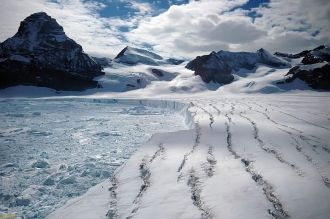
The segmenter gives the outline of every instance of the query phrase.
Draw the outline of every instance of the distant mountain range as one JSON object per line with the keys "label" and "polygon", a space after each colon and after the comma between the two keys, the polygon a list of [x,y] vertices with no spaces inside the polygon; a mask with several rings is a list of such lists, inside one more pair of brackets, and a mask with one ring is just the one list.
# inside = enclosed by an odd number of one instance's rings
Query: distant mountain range
{"label": "distant mountain range", "polygon": [[213,52],[208,55],[200,56],[197,57],[186,65],[186,68],[195,71],[195,75],[200,75],[203,80],[207,83],[211,81],[223,84],[231,83],[234,79],[233,72],[243,68],[246,69],[251,69],[255,68],[257,64],[262,64],[277,68],[286,67],[290,67],[289,63],[274,56],[264,49],[259,49],[256,53],[248,52],[231,52],[225,51]]}
{"label": "distant mountain range", "polygon": [[[110,68],[116,63],[116,68],[123,66],[129,67],[139,65],[150,66],[150,72],[160,79],[167,72],[161,70],[162,66],[180,65],[186,60],[170,58],[165,58],[155,53],[143,49],[126,46],[114,59],[107,58],[91,57],[84,52],[81,46],[67,36],[62,27],[56,21],[44,12],[40,12],[31,15],[21,22],[18,32],[12,37],[0,44],[0,89],[17,85],[28,85],[52,88],[58,90],[74,90],[78,91],[102,86],[93,78],[104,74],[102,68]],[[312,50],[306,50],[296,54],[290,54],[277,52],[273,55],[264,49],[260,49],[255,52],[232,52],[226,51],[212,52],[208,55],[198,56],[184,66],[193,71],[195,75],[199,75],[205,83],[214,82],[221,84],[228,84],[234,81],[234,74],[242,69],[253,70],[261,64],[272,68],[291,68],[283,80],[276,83],[281,84],[291,83],[297,79],[302,80],[314,89],[330,89],[329,63],[330,57],[330,49],[325,46],[320,46]],[[129,83],[130,87],[135,89],[144,87],[142,79],[136,78],[136,84]],[[167,81],[173,77],[166,77]],[[153,66],[158,66],[156,70]]]}

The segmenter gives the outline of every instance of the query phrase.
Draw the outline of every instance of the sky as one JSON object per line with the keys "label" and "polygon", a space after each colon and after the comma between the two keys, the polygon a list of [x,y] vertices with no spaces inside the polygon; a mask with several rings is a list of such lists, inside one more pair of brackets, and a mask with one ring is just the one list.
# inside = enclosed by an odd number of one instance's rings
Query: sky
{"label": "sky", "polygon": [[264,48],[272,52],[278,51],[285,52],[297,52],[315,47],[322,44],[330,44],[330,0],[324,0],[134,0],[130,1],[126,0],[0,0],[0,38],[1,42],[14,35],[17,31],[20,21],[31,14],[37,12],[44,11],[57,20],[59,24],[63,26],[67,35],[83,46],[84,51],[94,56],[114,58],[126,45],[143,48],[147,48],[167,57],[181,57],[192,58],[198,55],[208,54],[212,51],[226,50],[233,51],[254,51],[260,48]]}

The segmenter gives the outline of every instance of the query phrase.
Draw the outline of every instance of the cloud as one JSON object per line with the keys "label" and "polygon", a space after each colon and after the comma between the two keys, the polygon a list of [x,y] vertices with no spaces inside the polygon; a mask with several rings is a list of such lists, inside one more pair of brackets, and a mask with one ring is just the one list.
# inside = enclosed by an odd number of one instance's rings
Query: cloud
{"label": "cloud", "polygon": [[[290,2],[283,0],[272,0],[268,7],[263,7],[256,10],[260,17],[255,19],[255,24],[264,29],[268,29],[268,37],[260,41],[265,46],[271,48],[276,46],[276,49],[288,52],[296,52],[306,48],[312,48],[321,44],[329,43],[330,37],[330,27],[329,23],[330,17],[330,1],[324,0],[316,0],[312,1],[308,0],[291,0]],[[315,35],[314,33],[319,33]]]}
{"label": "cloud", "polygon": [[[260,29],[252,23],[250,18],[246,17],[238,16],[234,16],[229,18],[222,17],[224,18],[219,18],[220,21],[212,26],[210,26],[205,30],[201,32],[206,39],[215,40],[226,43],[230,43],[234,44],[241,43],[246,43],[254,41],[266,34],[266,31]],[[207,22],[209,21],[204,21]]]}
{"label": "cloud", "polygon": [[138,11],[140,15],[147,15],[152,13],[154,9],[153,9],[152,5],[146,2],[140,2],[134,1],[130,1],[131,5],[131,8],[136,10]]}
{"label": "cloud", "polygon": [[[295,52],[329,42],[329,38],[330,2],[326,0],[318,0],[314,1],[304,0],[293,0],[289,2],[285,0],[273,0],[267,5],[262,5],[249,11],[241,8],[248,1],[240,0],[227,0],[219,1],[203,0],[201,1],[193,1],[179,6],[173,5],[165,12],[157,16],[146,19],[140,22],[137,28],[126,35],[128,39],[137,43],[148,42],[159,52],[165,52],[172,55],[179,55],[188,57],[192,57],[198,54],[208,53],[212,50],[226,49],[240,51],[254,51],[262,47],[274,51]],[[251,12],[254,12],[255,17],[251,17]]]}
{"label": "cloud", "polygon": [[3,41],[9,37],[13,36],[17,32],[20,22],[26,17],[35,12],[44,11],[57,20],[59,24],[63,26],[67,35],[83,46],[84,50],[91,54],[95,55],[114,56],[125,46],[126,42],[122,38],[121,32],[116,29],[116,26],[111,26],[112,20],[99,17],[98,11],[104,7],[105,5],[99,2],[91,1],[69,0],[59,0],[55,1],[39,0],[2,0],[0,14],[0,24],[1,28],[0,37],[0,41]]}
{"label": "cloud", "polygon": [[[231,9],[247,2],[246,0],[216,1],[207,0],[205,1],[193,1],[188,4],[178,5],[173,5],[165,12],[157,16],[146,19],[140,22],[137,28],[127,34],[127,38],[131,41],[138,43],[149,42],[159,52],[165,52],[172,55],[190,56],[210,51],[211,47],[218,49],[228,49],[227,42],[236,43],[242,41],[247,42],[252,41],[263,33],[255,26],[251,22],[247,22],[248,19],[241,16],[237,16],[230,19],[222,14]],[[253,27],[254,33],[246,33],[247,36],[242,35],[233,37],[232,34],[237,32],[235,31],[246,30]],[[234,22],[234,25],[230,26],[229,22]]]}
{"label": "cloud", "polygon": [[254,51],[262,47],[271,51],[296,52],[322,44],[330,42],[330,1],[326,0],[289,0],[271,0],[269,4],[247,10],[243,7],[249,0],[205,0],[175,1],[178,5],[171,1],[172,6],[163,12],[164,8],[159,8],[160,2],[149,3],[149,1],[139,0],[128,1],[124,0],[115,0],[125,3],[132,13],[124,19],[120,17],[107,17],[101,16],[103,10],[112,5],[113,1],[73,0],[1,0],[0,17],[0,42],[17,33],[19,22],[31,14],[43,10],[56,19],[64,28],[67,35],[82,45],[85,51],[93,55],[114,57],[125,45],[138,46],[148,45],[161,55],[192,57],[208,53],[213,50]]}

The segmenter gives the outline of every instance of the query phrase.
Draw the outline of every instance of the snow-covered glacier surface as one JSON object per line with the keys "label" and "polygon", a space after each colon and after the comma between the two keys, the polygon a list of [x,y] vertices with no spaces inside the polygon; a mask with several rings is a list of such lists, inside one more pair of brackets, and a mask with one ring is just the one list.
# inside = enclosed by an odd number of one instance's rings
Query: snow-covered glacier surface
{"label": "snow-covered glacier surface", "polygon": [[27,218],[42,218],[63,204],[69,199],[85,192],[91,187],[112,176],[115,169],[128,159],[141,143],[146,141],[155,133],[181,130],[186,128],[183,118],[179,114],[164,108],[153,108],[140,105],[125,105],[117,103],[96,103],[91,101],[38,99],[13,99],[0,101],[0,179],[0,197],[1,203],[0,212],[14,212]]}

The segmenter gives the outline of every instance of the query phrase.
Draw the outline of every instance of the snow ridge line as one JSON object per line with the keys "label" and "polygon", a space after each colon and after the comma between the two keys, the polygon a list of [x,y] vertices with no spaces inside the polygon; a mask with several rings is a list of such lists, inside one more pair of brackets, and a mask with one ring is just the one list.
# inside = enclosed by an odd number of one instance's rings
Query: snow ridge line
{"label": "snow ridge line", "polygon": [[297,129],[284,124],[282,124],[273,120],[266,112],[262,112],[258,110],[253,109],[254,112],[257,112],[265,116],[268,120],[277,125],[281,126],[285,128],[288,128],[297,132],[301,134],[305,133],[303,132],[302,131]]}
{"label": "snow ridge line", "polygon": [[252,161],[242,158],[241,161],[245,166],[246,171],[251,175],[253,180],[260,186],[262,187],[264,194],[269,202],[271,202],[274,208],[273,210],[269,209],[268,208],[268,213],[272,216],[277,219],[281,219],[288,218],[290,217],[287,212],[283,209],[283,207],[281,203],[274,193],[273,187],[264,179],[262,175],[258,174],[254,169],[253,164],[252,166]]}
{"label": "snow ridge line", "polygon": [[247,104],[243,102],[239,101],[239,102],[241,105],[245,105],[249,110],[252,110],[252,107]]}
{"label": "snow ridge line", "polygon": [[[327,146],[323,145],[316,145],[318,144],[322,144],[322,143],[313,139],[306,137],[308,136],[299,135],[299,138],[306,143],[312,147],[314,152],[316,152],[314,148],[315,148],[319,147],[325,151],[325,152],[330,153],[330,149]],[[310,143],[311,140],[313,142],[317,144],[314,144]]]}
{"label": "snow ridge line", "polygon": [[118,187],[119,182],[115,175],[114,175],[111,181],[112,185],[109,189],[111,198],[110,204],[110,208],[107,213],[106,216],[108,219],[113,219],[118,217],[117,206],[117,201],[118,203],[117,197],[117,193],[116,191]]}
{"label": "snow ridge line", "polygon": [[[297,139],[293,137],[293,133],[289,131],[285,130],[285,128],[288,128],[299,133],[300,134],[296,134],[301,140],[311,147],[314,152],[317,153],[315,149],[315,148],[319,146],[319,145],[312,144],[308,141],[312,141],[318,144],[322,143],[318,141],[320,139],[312,135],[311,137],[318,139],[318,140],[316,140],[306,137],[308,136],[301,135],[303,132],[299,130],[289,126],[282,124],[279,123],[271,119],[269,115],[265,112],[261,112],[257,110],[252,110],[254,111],[262,114],[270,121],[277,125],[284,127],[283,129],[279,127],[276,127],[280,130],[284,132],[290,136],[296,143],[296,150],[302,153],[306,159],[308,161],[313,164],[313,165],[318,171],[322,181],[324,185],[328,188],[330,188],[330,178],[324,175],[318,170],[319,168],[317,163],[315,163],[309,155],[302,151],[302,148]],[[330,149],[323,145],[321,147],[321,148],[328,153],[330,152]],[[250,106],[246,104],[245,105],[251,110],[251,106]]]}
{"label": "snow ridge line", "polygon": [[[265,107],[265,112],[262,112],[258,110],[252,109],[251,106],[248,105],[244,103],[241,103],[250,108],[248,109],[259,113],[266,117],[267,119],[276,125],[279,125],[275,127],[282,131],[287,133],[287,134],[291,133],[292,134],[291,132],[287,131],[284,129],[279,128],[278,126],[280,126],[284,128],[287,128],[296,132],[299,133],[299,138],[305,142],[312,147],[314,151],[315,151],[314,147],[318,145],[313,145],[307,141],[312,141],[318,144],[320,144],[322,143],[318,140],[321,140],[321,139],[315,136],[311,135],[309,136],[315,139],[308,138],[307,136],[301,135],[302,134],[306,134],[300,130],[297,129],[284,124],[282,124],[273,120],[267,113],[269,113],[268,109],[266,108]],[[323,145],[322,145],[322,149],[328,153],[330,153],[330,149],[327,146]],[[255,105],[260,106],[261,108],[261,106],[255,103]]]}
{"label": "snow ridge line", "polygon": [[[195,125],[195,139],[194,144],[192,148],[189,152],[185,154],[181,163],[177,171],[177,172],[181,172],[189,156],[193,153],[200,143],[201,132],[201,128],[198,122],[196,122]],[[178,182],[181,177],[181,173],[178,178]]]}
{"label": "snow ridge line", "polygon": [[[304,112],[309,114],[313,116],[315,116],[315,114],[324,115],[322,116],[318,116],[320,117],[324,118],[322,119],[330,120],[329,115],[328,113],[317,112],[313,112],[307,111],[304,110]],[[277,105],[273,104],[267,104],[269,105],[276,108],[281,109],[281,107]]]}
{"label": "snow ridge line", "polygon": [[142,161],[139,166],[140,176],[141,180],[142,178],[143,183],[140,188],[140,190],[138,194],[133,201],[133,204],[137,205],[132,211],[130,215],[130,216],[127,217],[127,219],[132,218],[137,211],[138,211],[140,206],[139,205],[140,201],[144,194],[150,186],[151,184],[150,180],[151,174],[150,166],[155,159],[165,152],[165,147],[164,149],[163,143],[160,143],[157,150],[149,160],[145,156],[142,160]]}
{"label": "snow ridge line", "polygon": [[[297,143],[298,143],[298,140],[292,136],[294,135],[298,136],[300,140],[301,140],[311,147],[314,152],[318,154],[318,152],[314,149],[319,147],[325,151],[325,152],[330,153],[330,149],[323,145],[316,145],[319,144],[321,144],[320,142],[313,139],[311,139],[305,136],[299,134],[299,135],[293,133],[287,130],[277,127],[278,129],[287,134]],[[317,144],[313,144],[312,144],[308,141],[312,141]]]}
{"label": "snow ridge line", "polygon": [[212,177],[214,174],[214,169],[217,162],[217,161],[213,153],[213,148],[210,144],[208,151],[208,152],[206,160],[208,162],[203,163],[202,166],[203,169],[205,173],[208,177]]}
{"label": "snow ridge line", "polygon": [[295,145],[296,150],[304,156],[307,161],[311,163],[311,164],[318,172],[324,185],[328,188],[330,188],[330,179],[326,176],[321,173],[319,169],[320,169],[319,164],[314,161],[313,160],[311,156],[309,155],[304,151],[303,152],[303,148],[299,142],[293,135],[294,134],[288,131],[280,129],[282,130],[282,131],[287,133],[294,141],[296,143],[291,143],[294,147]]}
{"label": "snow ridge line", "polygon": [[227,112],[225,115],[225,116],[228,120],[229,123],[233,123],[232,122],[231,116],[230,118]]}
{"label": "snow ridge line", "polygon": [[200,109],[204,112],[209,116],[210,123],[209,124],[210,128],[212,128],[212,126],[215,121],[214,120],[214,116],[208,111],[202,107],[201,107],[197,105],[194,106]]}
{"label": "snow ridge line", "polygon": [[191,194],[191,198],[193,202],[194,205],[202,212],[201,214],[201,218],[204,219],[209,219],[213,218],[213,214],[211,212],[210,208],[206,207],[204,203],[201,196],[202,189],[201,188],[201,183],[198,176],[193,168],[191,168],[188,179],[187,184],[189,186]]}
{"label": "snow ridge line", "polygon": [[227,147],[228,151],[236,158],[234,159],[237,159],[241,157],[233,150],[232,145],[232,135],[230,130],[230,126],[229,123],[225,122],[225,124],[227,135],[226,142],[227,140]]}
{"label": "snow ridge line", "polygon": [[[308,136],[300,135],[305,133],[302,131],[284,124],[279,123],[270,118],[270,116],[265,112],[263,112],[253,109],[253,111],[257,112],[263,115],[270,121],[276,125],[278,125],[284,128],[287,128],[299,133],[299,138],[305,142],[313,148],[317,146],[318,145],[313,145],[307,141],[312,141],[316,143],[321,144],[321,142],[319,141],[317,141],[322,139],[312,135],[309,136],[315,138],[313,139],[306,137]],[[328,153],[330,153],[330,149],[327,147],[323,145],[322,148],[322,149]],[[292,133],[283,129],[282,129],[277,126],[275,127],[282,131],[286,133]],[[251,107],[246,104],[244,105],[248,106],[251,110]],[[319,140],[316,140],[315,139],[318,139]],[[314,151],[316,150],[314,149],[313,149]]]}
{"label": "snow ridge line", "polygon": [[231,104],[231,109],[230,114],[234,115],[235,107],[235,105],[233,104]]}
{"label": "snow ridge line", "polygon": [[254,139],[256,139],[261,149],[268,153],[272,154],[278,161],[287,165],[293,169],[299,176],[303,176],[303,174],[301,170],[296,165],[291,163],[283,158],[277,150],[266,147],[266,145],[264,141],[260,138],[259,134],[259,130],[256,123],[251,119],[250,118],[243,115],[241,111],[239,114],[242,118],[244,118],[250,122],[254,130],[253,132],[254,134]]}
{"label": "snow ridge line", "polygon": [[289,116],[298,120],[306,123],[307,124],[320,128],[324,129],[328,131],[330,131],[330,129],[326,127],[319,125],[316,124],[312,122],[308,121],[304,119],[302,119],[300,118],[285,112],[284,112],[280,110],[276,110],[281,113]]}
{"label": "snow ridge line", "polygon": [[[286,128],[290,129],[299,133],[300,134],[306,134],[302,131],[287,125],[274,121],[267,113],[269,113],[268,109],[266,108],[265,107],[265,112],[261,112],[261,111],[255,109],[251,109],[250,105],[244,104],[249,107],[249,109],[259,113],[263,115],[270,121],[275,124],[283,127]],[[309,136],[312,137],[316,139],[321,140],[321,139],[315,136],[311,135]],[[309,139],[309,140],[316,141],[316,140]],[[321,143],[319,142],[317,141],[317,143]]]}
{"label": "snow ridge line", "polygon": [[149,161],[149,163],[152,163],[154,159],[155,159],[159,156],[165,152],[165,147],[164,149],[163,143],[160,143],[158,147],[159,147],[158,150],[157,150]]}
{"label": "snow ridge line", "polygon": [[209,104],[209,106],[210,106],[214,109],[216,110],[218,116],[222,115],[221,114],[221,113],[220,109],[213,105],[214,104]]}
{"label": "snow ridge line", "polygon": [[251,161],[247,161],[249,160],[243,158],[232,149],[232,144],[231,139],[232,137],[229,123],[225,122],[226,129],[227,135],[227,147],[228,149],[232,154],[235,158],[235,159],[240,158],[242,163],[244,164],[246,172],[248,172],[256,183],[262,187],[264,194],[269,202],[271,202],[274,208],[274,210],[268,209],[268,213],[272,216],[277,219],[280,219],[289,218],[289,216],[285,211],[281,203],[274,193],[273,188],[267,181],[263,179],[263,176],[259,174],[255,171],[253,166],[251,165]]}

